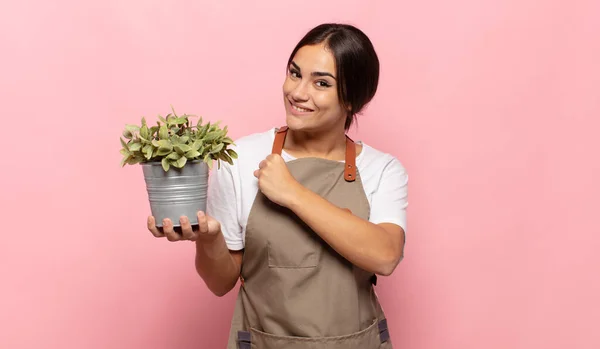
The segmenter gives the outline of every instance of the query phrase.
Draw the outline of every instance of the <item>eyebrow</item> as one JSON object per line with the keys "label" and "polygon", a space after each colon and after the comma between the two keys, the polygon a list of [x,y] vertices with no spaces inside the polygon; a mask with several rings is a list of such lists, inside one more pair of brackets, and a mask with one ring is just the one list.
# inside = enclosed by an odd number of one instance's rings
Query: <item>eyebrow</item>
{"label": "eyebrow", "polygon": [[[314,76],[322,77],[324,76],[328,76],[336,80],[337,80],[331,73],[325,72],[312,72],[311,75]],[[301,71],[300,67],[294,62],[292,61],[290,64],[296,69],[299,71]]]}

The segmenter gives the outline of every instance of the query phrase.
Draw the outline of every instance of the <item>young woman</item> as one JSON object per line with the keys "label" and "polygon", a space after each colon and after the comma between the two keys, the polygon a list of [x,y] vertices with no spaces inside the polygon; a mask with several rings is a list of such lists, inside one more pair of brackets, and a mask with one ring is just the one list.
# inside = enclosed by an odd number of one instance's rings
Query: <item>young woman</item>
{"label": "young woman", "polygon": [[384,313],[373,288],[377,275],[390,275],[402,259],[405,236],[408,177],[401,163],[394,157],[347,137],[346,133],[356,116],[373,97],[378,86],[379,62],[371,42],[363,32],[351,25],[325,24],[312,29],[298,44],[290,56],[283,88],[283,98],[287,125],[244,137],[236,141],[239,158],[232,167],[225,163],[210,175],[207,214],[198,212],[199,231],[192,230],[188,217],[181,217],[182,234],[175,233],[171,221],[164,221],[164,235],[156,229],[153,217],[149,217],[148,228],[157,237],[166,236],[169,241],[191,240],[196,242],[196,269],[210,290],[218,296],[226,295],[241,279],[241,284],[230,332],[228,349],[261,348],[367,349],[392,347]]}

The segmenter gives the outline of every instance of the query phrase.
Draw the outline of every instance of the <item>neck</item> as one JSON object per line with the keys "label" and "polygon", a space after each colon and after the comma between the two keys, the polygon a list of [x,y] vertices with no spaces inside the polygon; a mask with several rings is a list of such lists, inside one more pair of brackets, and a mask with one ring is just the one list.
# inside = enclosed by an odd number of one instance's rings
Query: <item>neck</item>
{"label": "neck", "polygon": [[327,131],[319,132],[309,131],[309,132],[289,130],[285,143],[285,149],[292,155],[296,157],[312,156],[336,160],[345,159],[346,140],[345,129],[337,127]]}

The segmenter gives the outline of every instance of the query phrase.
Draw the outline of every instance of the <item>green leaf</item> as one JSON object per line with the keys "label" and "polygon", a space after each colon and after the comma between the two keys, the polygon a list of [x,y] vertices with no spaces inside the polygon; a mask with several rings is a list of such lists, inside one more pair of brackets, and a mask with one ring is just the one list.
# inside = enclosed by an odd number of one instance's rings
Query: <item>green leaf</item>
{"label": "green leaf", "polygon": [[169,170],[170,166],[169,162],[167,158],[163,158],[161,161],[161,166],[162,164],[163,169],[165,172]]}
{"label": "green leaf", "polygon": [[158,148],[156,155],[161,156],[165,156],[171,153],[172,151],[171,149],[165,148]]}
{"label": "green leaf", "polygon": [[129,156],[131,153],[126,149],[121,149],[120,152],[123,156]]}
{"label": "green leaf", "polygon": [[210,122],[206,124],[205,124],[199,132],[198,137],[201,139],[205,136],[208,131],[208,130],[210,127]]}
{"label": "green leaf", "polygon": [[[162,148],[168,149],[169,151],[173,150],[173,146],[172,143],[167,140],[158,140],[160,141],[156,141],[157,147]],[[154,145],[154,142],[153,143]]]}
{"label": "green leaf", "polygon": [[208,133],[207,133],[205,137],[204,136],[204,141],[206,142],[210,142],[215,140],[220,137],[220,135],[218,131],[213,131]]}
{"label": "green leaf", "polygon": [[193,149],[198,150],[199,150],[203,143],[201,140],[195,140],[192,146]]}
{"label": "green leaf", "polygon": [[179,153],[182,154],[191,150],[193,149],[189,145],[183,144],[178,144],[174,146],[175,150]]}
{"label": "green leaf", "polygon": [[122,148],[128,149],[128,147],[125,141],[120,137],[120,141],[122,146],[124,147]]}
{"label": "green leaf", "polygon": [[125,125],[126,130],[130,131],[131,133],[135,133],[140,131],[140,127],[136,125],[127,124],[126,127]]}
{"label": "green leaf", "polygon": [[122,135],[127,139],[132,139],[133,137],[132,133],[128,130],[124,130]]}
{"label": "green leaf", "polygon": [[229,155],[228,155],[224,152],[219,154],[219,158],[223,160],[232,165],[233,165],[233,161]]}
{"label": "green leaf", "polygon": [[232,159],[236,159],[238,158],[238,154],[232,149],[228,149],[226,150],[228,154]]}
{"label": "green leaf", "polygon": [[200,156],[202,154],[196,150],[192,150],[194,149],[191,150],[184,154],[188,159],[192,159]]}
{"label": "green leaf", "polygon": [[211,154],[216,154],[220,152],[223,148],[224,144],[222,143],[220,143],[211,150]]}
{"label": "green leaf", "polygon": [[141,136],[139,136],[140,141],[141,139],[142,144],[150,144],[151,142],[147,139]]}
{"label": "green leaf", "polygon": [[200,117],[196,125],[196,128],[199,130],[201,126],[203,121],[202,117]]}
{"label": "green leaf", "polygon": [[182,125],[186,123],[187,122],[187,118],[183,117],[177,117],[179,118],[175,118],[172,122],[176,125]]}
{"label": "green leaf", "polygon": [[187,144],[189,140],[189,136],[181,136],[183,137],[179,137],[181,138],[179,139],[181,143]]}
{"label": "green leaf", "polygon": [[159,130],[159,139],[163,140],[168,139],[169,135],[168,134],[168,129],[166,125],[162,125]]}
{"label": "green leaf", "polygon": [[143,144],[135,142],[137,143],[133,143],[129,146],[129,150],[132,152],[139,151],[142,147],[142,145]]}
{"label": "green leaf", "polygon": [[158,119],[164,124],[168,123],[167,122],[167,120],[163,117],[160,115],[158,115]]}
{"label": "green leaf", "polygon": [[127,163],[131,165],[134,165],[140,162],[139,159],[140,158],[134,157],[129,157]]}
{"label": "green leaf", "polygon": [[148,139],[150,135],[150,132],[147,126],[145,124],[141,127],[140,132],[140,136],[144,138],[144,139]]}
{"label": "green leaf", "polygon": [[167,157],[168,159],[173,160],[177,160],[181,158],[181,155],[176,152],[174,152],[170,153]]}
{"label": "green leaf", "polygon": [[231,138],[227,137],[225,137],[222,141],[223,143],[228,144],[233,144],[233,140]]}
{"label": "green leaf", "polygon": [[216,131],[218,129],[221,122],[220,120],[214,123],[213,124],[210,128],[209,130],[212,131]]}
{"label": "green leaf", "polygon": [[178,168],[183,168],[185,165],[187,161],[187,158],[184,156],[177,160],[177,161],[175,165]]}

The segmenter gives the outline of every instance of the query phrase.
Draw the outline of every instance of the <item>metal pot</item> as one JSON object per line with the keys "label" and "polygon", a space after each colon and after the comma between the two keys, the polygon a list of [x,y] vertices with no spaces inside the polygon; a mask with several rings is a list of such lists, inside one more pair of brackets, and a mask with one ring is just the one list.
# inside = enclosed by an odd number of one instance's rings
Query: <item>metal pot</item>
{"label": "metal pot", "polygon": [[188,216],[191,225],[198,225],[197,212],[206,210],[206,203],[209,168],[207,164],[201,160],[189,161],[181,170],[172,166],[169,170],[165,172],[162,167],[160,162],[155,162],[141,163],[146,184],[152,214],[155,218],[157,228],[162,226],[162,222],[164,218],[170,218],[174,227],[180,227],[179,216]]}

